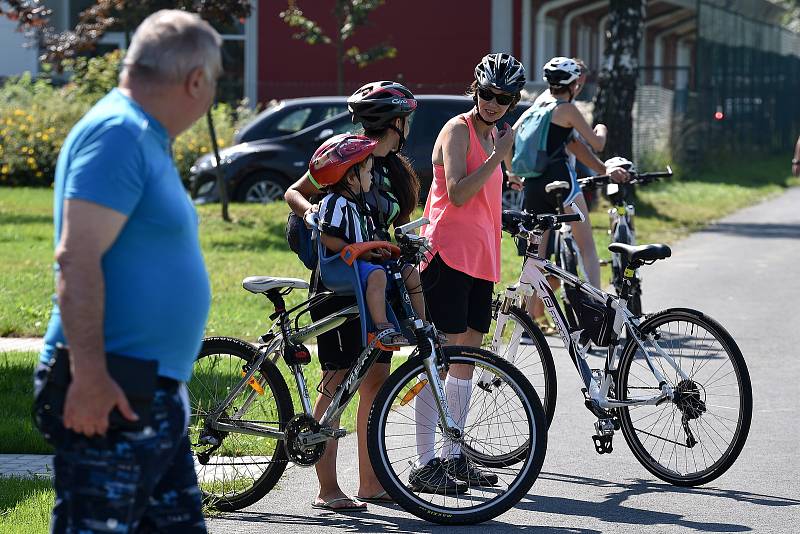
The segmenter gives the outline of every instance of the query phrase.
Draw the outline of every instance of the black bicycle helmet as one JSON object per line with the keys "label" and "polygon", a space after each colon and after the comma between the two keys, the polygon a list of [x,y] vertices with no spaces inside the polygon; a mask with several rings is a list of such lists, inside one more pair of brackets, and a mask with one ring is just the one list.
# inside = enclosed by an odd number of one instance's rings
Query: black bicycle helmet
{"label": "black bicycle helmet", "polygon": [[392,81],[379,81],[366,84],[353,93],[347,100],[348,108],[353,123],[361,123],[366,130],[387,128],[393,119],[410,115],[417,107],[417,101],[411,91],[402,84]]}
{"label": "black bicycle helmet", "polygon": [[523,65],[515,58],[509,54],[503,53],[497,53],[485,55],[475,69],[475,79],[480,87],[491,87],[512,94],[516,94],[520,92],[526,83],[525,70]]}

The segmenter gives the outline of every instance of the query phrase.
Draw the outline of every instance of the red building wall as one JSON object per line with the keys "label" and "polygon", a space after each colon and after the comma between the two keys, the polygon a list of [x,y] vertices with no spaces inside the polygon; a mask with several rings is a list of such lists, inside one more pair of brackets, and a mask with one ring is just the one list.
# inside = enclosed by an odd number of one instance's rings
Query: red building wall
{"label": "red building wall", "polygon": [[[404,83],[415,92],[462,93],[472,80],[474,67],[491,46],[491,2],[480,0],[389,0],[370,15],[369,24],[358,28],[353,37],[344,43],[346,47],[357,46],[363,50],[385,41],[397,48],[397,56],[362,68],[347,63],[344,70],[345,92],[349,94],[365,82],[383,79],[395,79]],[[336,55],[334,45],[310,44],[292,38],[294,31],[278,15],[286,6],[286,1],[264,0],[259,3],[258,80],[259,100],[317,95],[330,95],[336,92]],[[297,0],[297,4],[309,18],[318,22],[327,35],[331,36],[336,24],[332,13],[333,1]]]}

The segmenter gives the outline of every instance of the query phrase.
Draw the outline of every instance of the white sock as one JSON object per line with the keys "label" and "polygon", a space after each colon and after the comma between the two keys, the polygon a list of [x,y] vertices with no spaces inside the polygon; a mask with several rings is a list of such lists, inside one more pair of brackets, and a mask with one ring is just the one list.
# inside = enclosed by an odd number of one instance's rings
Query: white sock
{"label": "white sock", "polygon": [[[461,379],[448,375],[445,382],[445,392],[447,399],[450,412],[459,429],[464,430],[468,412],[472,389],[472,379]],[[461,452],[461,444],[447,440],[444,445],[442,453],[442,459],[445,460],[459,456]]]}
{"label": "white sock", "polygon": [[[439,420],[438,412],[432,390],[430,384],[426,383],[425,387],[414,397],[414,414],[416,438],[416,447],[418,458],[417,465],[421,466],[426,464],[435,457],[435,448],[437,424]],[[427,378],[425,374],[421,374],[418,378],[420,381],[424,380],[427,382]]]}

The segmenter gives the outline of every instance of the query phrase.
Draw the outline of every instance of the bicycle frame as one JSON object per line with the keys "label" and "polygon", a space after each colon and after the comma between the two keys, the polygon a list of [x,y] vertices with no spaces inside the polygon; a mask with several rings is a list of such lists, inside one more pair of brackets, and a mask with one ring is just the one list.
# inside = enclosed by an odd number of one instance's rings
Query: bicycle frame
{"label": "bicycle frame", "polygon": [[[272,355],[271,362],[276,363],[281,354],[281,350],[289,346],[300,345],[306,341],[333,330],[349,320],[358,318],[360,312],[357,305],[351,305],[302,327],[296,325],[298,318],[333,294],[327,293],[311,298],[289,310],[285,310],[282,295],[267,295],[280,312],[270,330],[260,338],[266,342],[259,347],[259,357],[246,367],[243,377],[220,404],[216,412],[208,417],[209,426],[215,430],[255,435],[284,440],[286,435],[283,431],[240,420],[235,424],[218,421],[225,408],[251,383],[256,372],[268,357]],[[431,335],[419,335],[424,324],[416,315],[403,279],[402,268],[399,261],[391,261],[386,264],[387,277],[399,293],[399,301],[405,324],[417,334],[418,345],[411,357],[422,357],[428,382],[436,393],[434,397],[444,433],[453,438],[460,437],[461,432],[449,412],[442,380],[437,365],[442,359]],[[304,446],[310,446],[344,436],[343,430],[331,426],[340,416],[354,396],[372,366],[381,354],[378,343],[389,334],[384,333],[375,337],[359,355],[333,394],[331,402],[319,422],[321,432],[304,434]],[[301,364],[289,364],[299,393],[304,414],[313,418],[310,396]],[[259,393],[253,388],[240,408],[227,420],[235,420],[241,417]],[[296,326],[290,327],[293,320]]]}
{"label": "bicycle frame", "polygon": [[[654,363],[649,347],[665,359],[674,370],[684,379],[688,377],[669,354],[659,347],[653,336],[643,336],[638,327],[638,319],[626,308],[626,295],[614,297],[590,285],[531,251],[536,249],[539,244],[529,238],[529,249],[518,282],[506,289],[493,339],[493,350],[500,341],[498,337],[502,329],[501,320],[512,304],[527,297],[538,296],[552,316],[560,335],[585,386],[590,400],[600,408],[607,409],[643,405],[655,405],[673,398],[673,389],[660,369]],[[582,329],[570,333],[564,312],[558,305],[555,295],[546,280],[545,273],[557,277],[594,301],[611,308],[614,314],[612,339],[608,349],[604,372],[600,373],[599,382],[586,362],[589,344],[581,346],[579,340]],[[622,400],[608,397],[612,382],[612,372],[616,370],[623,346],[618,342],[624,328],[644,353],[648,366],[660,385],[660,394],[649,398],[638,398]]]}

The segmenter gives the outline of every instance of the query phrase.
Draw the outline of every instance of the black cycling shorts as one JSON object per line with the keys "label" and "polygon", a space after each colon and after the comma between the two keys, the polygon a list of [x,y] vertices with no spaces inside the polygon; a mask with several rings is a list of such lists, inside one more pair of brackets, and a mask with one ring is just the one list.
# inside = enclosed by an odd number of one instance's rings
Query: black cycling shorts
{"label": "black cycling shorts", "polygon": [[573,199],[580,191],[577,185],[574,173],[569,167],[568,160],[564,159],[551,162],[544,174],[538,177],[524,179],[524,209],[529,213],[538,215],[556,213],[558,207],[555,193],[548,193],[544,190],[548,184],[555,181],[565,181],[571,184],[571,189],[561,191],[562,201],[566,203]]}
{"label": "black cycling shorts", "polygon": [[493,282],[473,277],[450,267],[436,254],[428,266],[421,272],[421,277],[429,319],[433,322],[437,329],[447,334],[459,334],[467,331],[468,327],[479,332],[488,333],[491,322],[491,308],[493,292]]}
{"label": "black cycling shorts", "polygon": [[[336,328],[317,337],[318,349],[318,356],[322,370],[337,370],[348,369],[352,366],[363,349],[360,321],[356,319],[347,322]],[[334,295],[313,307],[310,312],[312,319],[318,320],[345,308],[357,304],[354,296],[338,296]],[[376,362],[383,363],[390,363],[392,352],[383,352]],[[318,290],[325,289],[319,284]]]}

